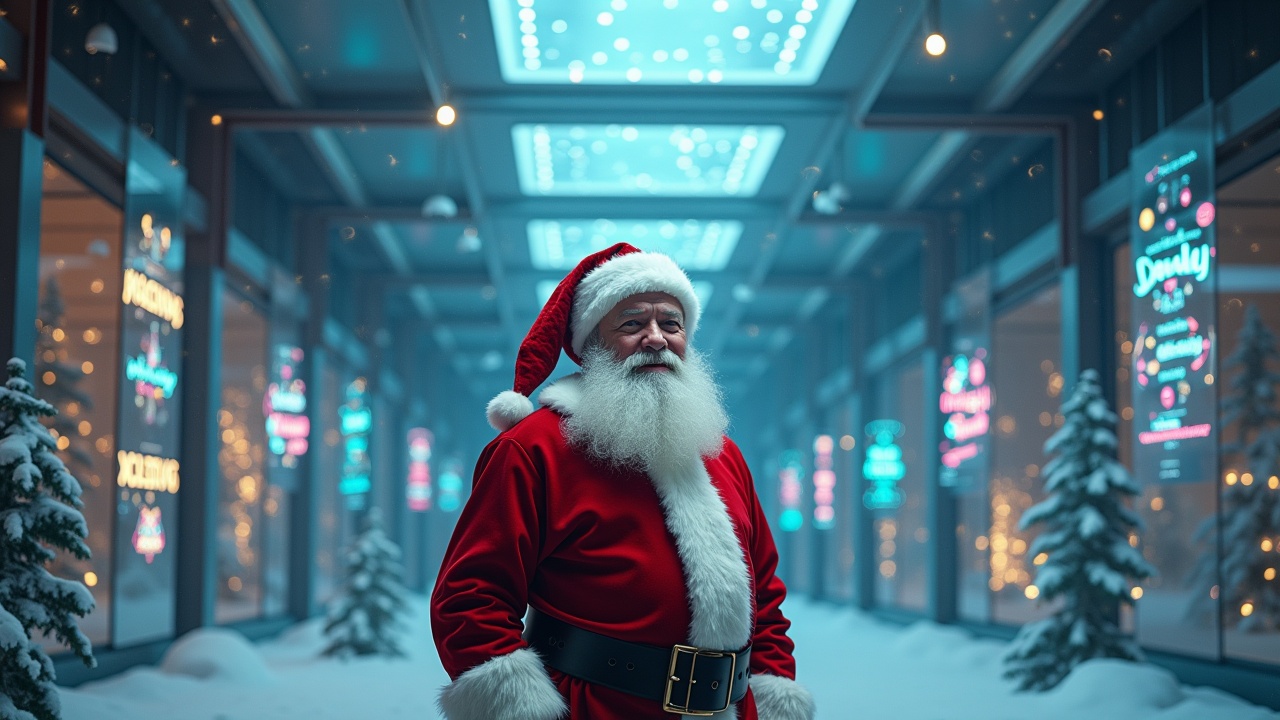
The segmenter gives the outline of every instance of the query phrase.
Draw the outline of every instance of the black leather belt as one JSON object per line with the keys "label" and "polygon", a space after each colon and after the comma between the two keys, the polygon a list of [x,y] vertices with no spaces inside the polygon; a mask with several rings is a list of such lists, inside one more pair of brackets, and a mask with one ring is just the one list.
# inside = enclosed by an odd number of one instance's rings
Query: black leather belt
{"label": "black leather belt", "polygon": [[531,609],[523,638],[537,650],[546,664],[564,673],[623,692],[660,702],[664,711],[689,715],[708,716],[726,709],[746,696],[750,661],[750,646],[740,651],[714,651],[687,646],[661,647],[623,641],[580,628]]}

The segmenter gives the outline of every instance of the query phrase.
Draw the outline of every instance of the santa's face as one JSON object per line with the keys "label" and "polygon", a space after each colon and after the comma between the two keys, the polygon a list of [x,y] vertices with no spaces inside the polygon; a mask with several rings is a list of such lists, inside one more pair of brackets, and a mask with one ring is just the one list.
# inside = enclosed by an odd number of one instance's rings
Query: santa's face
{"label": "santa's face", "polygon": [[[621,301],[608,312],[598,325],[598,331],[604,347],[610,351],[616,360],[623,361],[639,353],[658,353],[668,349],[679,358],[684,360],[687,340],[683,307],[673,296],[662,292],[651,292],[631,296]],[[641,373],[668,373],[672,368],[662,363],[645,363],[634,370]]]}

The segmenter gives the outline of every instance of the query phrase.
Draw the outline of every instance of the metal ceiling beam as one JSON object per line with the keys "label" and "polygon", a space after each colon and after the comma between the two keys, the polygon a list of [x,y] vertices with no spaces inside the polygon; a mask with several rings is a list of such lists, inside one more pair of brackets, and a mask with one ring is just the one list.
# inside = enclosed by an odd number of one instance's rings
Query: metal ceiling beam
{"label": "metal ceiling beam", "polygon": [[[491,284],[497,287],[505,287],[505,270],[497,243],[498,234],[486,212],[485,201],[476,167],[476,156],[473,145],[478,139],[470,132],[466,114],[470,112],[463,103],[459,112],[462,127],[455,127],[451,130],[459,133],[456,144],[461,172],[470,211],[473,216],[481,238],[481,246]],[[401,0],[403,11],[409,19],[415,55],[428,86],[437,102],[442,103],[448,99],[449,88],[446,79],[435,69],[442,66],[441,54],[434,41],[432,30],[427,23],[425,8],[419,0]],[[524,334],[516,326],[514,308],[508,293],[498,293],[497,306],[500,319],[507,329],[511,347],[518,346]]]}
{"label": "metal ceiling beam", "polygon": [[[924,3],[909,3],[890,34],[881,61],[872,68],[858,92],[847,96],[838,114],[824,131],[813,165],[819,168],[826,167],[833,153],[838,152],[843,138],[848,131],[851,122],[856,126],[876,102],[905,49],[918,30],[924,11]],[[793,224],[805,214],[810,205],[813,190],[822,175],[818,174],[810,178],[802,177],[788,201],[783,214],[778,220],[770,242],[765,245],[756,264],[749,273],[746,283],[750,288],[759,287],[769,272],[777,256],[782,239]],[[729,336],[730,328],[738,324],[745,309],[745,303],[735,300],[730,307],[724,331],[717,335],[710,347],[713,355],[722,350]],[[863,256],[870,247],[851,251],[854,263]],[[841,264],[847,272],[853,265],[845,259]],[[814,304],[821,305],[815,290]],[[869,236],[872,245],[876,236]]]}
{"label": "metal ceiling beam", "polygon": [[722,198],[717,197],[701,198],[604,197],[539,197],[497,201],[488,204],[486,215],[497,220],[625,218],[623,219],[684,219],[756,221],[777,219],[781,203],[760,199]]}
{"label": "metal ceiling beam", "polygon": [[304,83],[294,69],[285,50],[278,41],[265,18],[253,0],[209,0],[215,10],[224,20],[259,76],[277,102],[292,107],[300,107],[312,104],[312,98]]}
{"label": "metal ceiling beam", "polygon": [[[488,275],[479,273],[421,272],[401,273],[365,273],[364,277],[381,287],[389,289],[400,289],[420,286],[430,289],[479,289],[493,285]],[[836,293],[849,291],[853,287],[850,280],[839,278],[825,278],[806,275],[770,275],[755,287],[760,290],[785,290],[821,288],[826,291]],[[508,274],[508,283],[502,291],[509,291],[512,286],[519,284],[532,285],[542,281],[559,281],[563,279],[566,270],[549,270]],[[687,276],[694,282],[707,282],[717,285],[726,286],[738,280],[738,275],[730,272],[709,272],[687,271]],[[850,248],[858,248],[862,245],[855,236],[850,244]]]}
{"label": "metal ceiling beam", "polygon": [[846,98],[839,94],[788,94],[784,91],[772,95],[762,104],[759,88],[737,92],[718,88],[714,96],[699,88],[632,86],[622,87],[542,87],[536,92],[471,92],[456,98],[472,113],[512,115],[541,122],[581,123],[586,115],[594,122],[636,123],[649,121],[668,123],[677,115],[680,123],[725,122],[741,125],[743,115],[750,115],[753,124],[836,113],[846,106]]}
{"label": "metal ceiling beam", "polygon": [[[910,207],[919,201],[967,148],[972,138],[971,132],[958,132],[957,127],[978,132],[988,128],[977,122],[978,117],[985,116],[989,118],[1011,106],[1052,60],[1056,52],[1064,48],[1096,12],[1105,5],[1106,0],[1060,0],[1041,20],[996,72],[992,79],[976,97],[973,110],[977,115],[972,128],[968,123],[954,124],[932,145],[901,186],[894,206],[900,210]],[[898,128],[927,129],[914,125],[892,125]],[[888,128],[882,117],[880,122],[869,126]]]}
{"label": "metal ceiling beam", "polygon": [[[253,0],[212,0],[215,8],[227,23],[250,62],[277,102],[294,110],[274,112],[279,115],[291,114],[295,117],[305,115],[305,107],[314,103],[304,82],[290,62],[286,53]],[[301,132],[305,144],[318,161],[338,194],[349,204],[358,208],[368,206],[368,196],[360,182],[358,173],[332,129],[314,124],[299,124],[290,128]],[[373,232],[376,242],[390,266],[401,275],[412,270],[393,227],[387,222],[374,222]],[[412,302],[425,320],[435,320],[434,308],[424,290],[414,289],[411,293]],[[244,129],[252,124],[246,113],[229,113],[223,118],[230,128]]]}

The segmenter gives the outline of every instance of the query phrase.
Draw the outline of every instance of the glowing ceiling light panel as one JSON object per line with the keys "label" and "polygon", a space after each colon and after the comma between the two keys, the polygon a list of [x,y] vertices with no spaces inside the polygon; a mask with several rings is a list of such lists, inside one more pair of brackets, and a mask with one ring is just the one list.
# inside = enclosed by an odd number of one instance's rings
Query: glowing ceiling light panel
{"label": "glowing ceiling light panel", "polygon": [[786,132],[778,126],[603,125],[517,124],[511,129],[521,189],[526,195],[557,196],[608,195],[631,196],[699,196],[703,197],[754,196],[758,191]]}
{"label": "glowing ceiling light panel", "polygon": [[566,83],[687,85],[705,83],[731,85],[812,85],[819,77],[856,0],[636,0],[612,0],[607,4],[565,0],[489,0],[503,77],[510,83]]}
{"label": "glowing ceiling light panel", "polygon": [[744,227],[740,221],[662,220],[597,220],[536,220],[528,222],[527,233],[532,263],[538,270],[567,270],[575,266],[585,257],[619,242],[627,242],[647,251],[659,252],[671,256],[684,270],[712,272],[723,270],[732,254]]}

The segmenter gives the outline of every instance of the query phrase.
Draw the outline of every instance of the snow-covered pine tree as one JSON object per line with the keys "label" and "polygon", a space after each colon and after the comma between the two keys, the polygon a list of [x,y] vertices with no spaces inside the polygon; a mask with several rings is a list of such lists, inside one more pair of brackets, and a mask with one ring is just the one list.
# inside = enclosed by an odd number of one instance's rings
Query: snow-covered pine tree
{"label": "snow-covered pine tree", "polygon": [[92,397],[78,386],[86,373],[79,365],[67,361],[65,347],[66,333],[62,326],[65,313],[65,306],[56,277],[51,275],[45,282],[43,295],[39,307],[39,331],[36,341],[35,379],[44,379],[47,373],[52,373],[53,383],[46,383],[41,396],[59,411],[46,424],[60,436],[68,438],[66,452],[74,467],[87,470],[92,467],[92,458],[78,431],[78,422],[71,416],[93,408]]}
{"label": "snow-covered pine tree", "polygon": [[80,630],[75,617],[83,617],[94,608],[94,600],[86,587],[79,582],[53,577],[45,567],[59,549],[85,559],[89,556],[86,521],[80,511],[81,487],[56,454],[56,441],[38,418],[54,414],[53,406],[34,397],[32,384],[25,379],[26,363],[16,357],[7,363],[8,380],[0,390],[0,720],[58,720],[61,712],[52,663],[39,643],[31,641],[32,630],[51,634],[92,668],[95,664],[89,639]]}
{"label": "snow-covered pine tree", "polygon": [[1142,659],[1136,643],[1121,634],[1116,621],[1120,603],[1133,603],[1128,578],[1141,579],[1154,575],[1154,570],[1129,542],[1130,532],[1141,528],[1141,519],[1125,505],[1125,498],[1140,495],[1139,487],[1125,468],[1116,460],[1116,419],[1102,395],[1097,371],[1084,370],[1070,398],[1063,404],[1064,426],[1045,443],[1045,452],[1056,456],[1043,468],[1048,498],[1027,510],[1020,523],[1023,530],[1040,523],[1045,527],[1027,551],[1030,557],[1047,556],[1036,572],[1040,602],[1061,602],[1053,616],[1023,626],[1005,654],[1005,677],[1018,681],[1018,689],[1042,691],[1055,687],[1078,663],[1095,658]]}
{"label": "snow-covered pine tree", "polygon": [[330,641],[323,654],[346,658],[355,655],[372,655],[404,656],[396,637],[404,630],[400,617],[407,609],[402,578],[401,549],[384,534],[380,513],[376,507],[367,512],[364,529],[347,551],[345,561],[347,576],[341,592],[331,605],[324,632]]}
{"label": "snow-covered pine tree", "polygon": [[[1256,306],[1249,305],[1235,351],[1224,361],[1223,374],[1232,373],[1228,392],[1222,399],[1223,428],[1235,428],[1235,439],[1223,445],[1223,454],[1243,460],[1244,472],[1229,475],[1222,491],[1222,516],[1221,599],[1224,621],[1246,631],[1272,632],[1280,628],[1280,591],[1275,580],[1277,561],[1273,546],[1280,541],[1280,463],[1280,408],[1277,404],[1277,387],[1280,383],[1280,374],[1270,367],[1280,359],[1275,336],[1263,321]],[[1216,552],[1203,558],[1201,575],[1212,578]]]}

